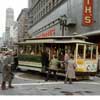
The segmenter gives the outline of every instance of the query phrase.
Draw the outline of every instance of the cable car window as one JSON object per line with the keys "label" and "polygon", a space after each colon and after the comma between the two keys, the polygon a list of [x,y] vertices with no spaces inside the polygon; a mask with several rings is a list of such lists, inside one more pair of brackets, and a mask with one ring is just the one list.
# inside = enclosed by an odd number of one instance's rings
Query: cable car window
{"label": "cable car window", "polygon": [[83,45],[79,45],[78,50],[78,58],[84,58],[84,46]]}
{"label": "cable car window", "polygon": [[93,46],[92,57],[92,59],[96,59],[96,46]]}
{"label": "cable car window", "polygon": [[92,46],[88,45],[87,44],[86,51],[86,59],[90,59],[91,58],[91,54]]}

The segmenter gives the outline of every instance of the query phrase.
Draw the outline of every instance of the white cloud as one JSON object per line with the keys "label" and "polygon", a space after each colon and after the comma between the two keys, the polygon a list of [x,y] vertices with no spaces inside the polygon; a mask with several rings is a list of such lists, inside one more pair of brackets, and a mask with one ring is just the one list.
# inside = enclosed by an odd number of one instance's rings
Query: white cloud
{"label": "white cloud", "polygon": [[6,8],[13,8],[14,9],[14,13],[15,19],[16,20],[22,8],[27,8],[28,4],[28,0],[0,0],[0,36],[1,38],[2,34],[5,30],[5,20]]}

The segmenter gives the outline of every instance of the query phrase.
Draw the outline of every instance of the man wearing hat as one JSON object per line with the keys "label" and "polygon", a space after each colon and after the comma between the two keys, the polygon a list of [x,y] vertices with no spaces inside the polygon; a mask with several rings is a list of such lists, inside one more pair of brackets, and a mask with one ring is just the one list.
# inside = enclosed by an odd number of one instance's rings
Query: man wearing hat
{"label": "man wearing hat", "polygon": [[15,88],[10,84],[12,83],[13,75],[12,71],[11,70],[12,56],[12,55],[11,51],[7,51],[7,53],[6,51],[3,57],[3,62],[4,62],[2,76],[2,82],[1,89],[4,90],[6,89],[6,82],[8,82],[8,88]]}

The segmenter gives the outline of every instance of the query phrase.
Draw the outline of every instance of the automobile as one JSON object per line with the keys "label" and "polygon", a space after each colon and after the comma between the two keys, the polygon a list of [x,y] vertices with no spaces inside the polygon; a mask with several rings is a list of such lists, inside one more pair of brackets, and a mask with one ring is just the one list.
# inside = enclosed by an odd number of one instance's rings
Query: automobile
{"label": "automobile", "polygon": [[8,48],[6,47],[2,47],[1,46],[0,51],[8,51]]}

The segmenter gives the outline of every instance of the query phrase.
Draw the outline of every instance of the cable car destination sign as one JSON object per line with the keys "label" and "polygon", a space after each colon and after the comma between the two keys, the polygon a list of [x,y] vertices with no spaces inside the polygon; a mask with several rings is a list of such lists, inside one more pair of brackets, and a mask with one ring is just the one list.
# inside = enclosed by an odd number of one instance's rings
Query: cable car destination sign
{"label": "cable car destination sign", "polygon": [[82,24],[85,26],[89,26],[93,24],[93,0],[84,0],[83,4],[84,2],[83,11],[83,20]]}

